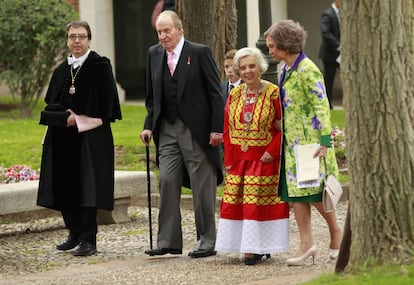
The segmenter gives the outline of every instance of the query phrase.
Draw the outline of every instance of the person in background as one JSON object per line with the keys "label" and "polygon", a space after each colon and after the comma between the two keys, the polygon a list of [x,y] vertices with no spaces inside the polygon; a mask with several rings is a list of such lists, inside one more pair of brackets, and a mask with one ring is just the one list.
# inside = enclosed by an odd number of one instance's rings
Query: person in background
{"label": "person in background", "polygon": [[[284,141],[282,151],[282,164],[279,184],[282,200],[291,203],[299,230],[300,238],[300,247],[296,252],[295,256],[286,260],[287,265],[303,265],[305,260],[312,255],[313,262],[318,250],[313,242],[311,226],[311,206],[313,204],[328,224],[330,234],[329,255],[333,260],[337,257],[342,237],[341,230],[336,221],[335,212],[325,212],[322,203],[323,176],[329,174],[338,175],[338,168],[334,152],[331,147],[331,128],[329,103],[326,94],[323,76],[314,62],[304,54],[304,50],[307,34],[303,27],[298,23],[291,20],[282,20],[272,25],[264,34],[270,55],[276,60],[284,62],[279,82],[279,88],[281,96],[283,109],[283,127]],[[321,159],[320,168],[320,186],[311,186],[304,188],[298,186],[295,155],[294,149],[296,145],[316,144],[320,144],[313,157],[325,157],[326,164]]]}
{"label": "person in background", "polygon": [[246,265],[254,265],[265,256],[269,258],[271,252],[281,252],[289,250],[289,204],[282,201],[278,194],[278,188],[282,137],[281,126],[281,118],[282,114],[278,86],[262,79],[261,75],[267,70],[268,65],[261,51],[256,48],[242,48],[235,54],[233,67],[235,74],[240,75],[243,83],[231,90],[225,107],[224,134],[224,145],[225,149],[224,164],[227,171],[221,208],[216,245],[216,251],[235,253],[244,253],[245,257],[244,261]]}
{"label": "person in background", "polygon": [[155,29],[155,23],[158,16],[162,11],[170,10],[175,11],[175,0],[159,0],[154,7],[153,10],[151,17],[151,24]]}
{"label": "person in background", "polygon": [[226,78],[225,83],[224,81],[221,85],[222,91],[222,95],[224,99],[224,101],[226,101],[229,93],[233,88],[238,86],[241,82],[241,81],[240,77],[233,72],[233,60],[234,56],[237,51],[236,49],[232,49],[227,52],[226,53],[224,57],[224,67]]}
{"label": "person in background", "polygon": [[340,0],[334,0],[329,8],[322,14],[320,22],[320,28],[321,32],[322,40],[321,46],[319,52],[319,58],[323,61],[325,83],[326,87],[326,91],[330,105],[330,109],[333,109],[332,95],[334,82],[337,70],[339,69],[340,43],[340,25],[339,16]]}
{"label": "person in background", "polygon": [[66,30],[66,43],[72,54],[54,70],[45,97],[46,107],[41,116],[41,124],[49,125],[44,138],[37,205],[61,211],[65,225],[69,232],[67,239],[56,246],[57,250],[66,251],[76,248],[72,255],[79,256],[86,256],[96,253],[97,217],[97,209],[113,210],[114,184],[114,143],[110,123],[122,118],[116,85],[109,59],[101,56],[89,48],[92,36],[88,23],[83,21],[75,21],[68,24]]}
{"label": "person in background", "polygon": [[[236,49],[232,49],[227,52],[226,53],[224,57],[224,67],[226,78],[226,79],[221,85],[221,92],[224,102],[226,102],[229,93],[233,88],[238,86],[241,82],[241,81],[240,77],[233,72],[233,60],[234,56],[237,51]],[[222,143],[220,146],[220,152],[222,160],[224,159],[224,147]],[[223,169],[224,173],[225,176],[225,169]]]}
{"label": "person in background", "polygon": [[156,148],[160,174],[160,210],[158,218],[159,224],[157,243],[158,248],[144,251],[149,255],[182,254],[183,241],[182,237],[180,205],[181,187],[185,186],[192,189],[197,238],[196,247],[188,254],[193,258],[207,257],[217,254],[214,250],[216,237],[215,214],[216,188],[223,180],[221,159],[218,146],[222,143],[222,138],[224,103],[220,93],[220,82],[218,72],[211,51],[207,46],[185,40],[181,19],[172,11],[163,11],[156,20],[156,29],[160,43],[149,48],[147,63],[147,88],[146,103],[147,113],[141,137],[142,142],[147,146],[153,137]]}

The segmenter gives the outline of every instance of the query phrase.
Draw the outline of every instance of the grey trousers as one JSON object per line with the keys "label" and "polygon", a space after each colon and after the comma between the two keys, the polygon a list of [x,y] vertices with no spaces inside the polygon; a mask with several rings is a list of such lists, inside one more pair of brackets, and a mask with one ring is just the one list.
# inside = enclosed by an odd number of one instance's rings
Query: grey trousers
{"label": "grey trousers", "polygon": [[192,191],[195,220],[197,235],[197,244],[195,249],[201,249],[214,250],[216,237],[215,212],[217,173],[216,168],[193,138],[189,128],[178,118],[172,125],[163,119],[160,125],[159,148],[160,188],[160,208],[158,220],[159,224],[157,243],[158,248],[170,248],[179,249],[183,248],[183,244],[181,224],[181,213],[180,208],[181,188],[183,180],[183,173],[186,169],[190,178]]}

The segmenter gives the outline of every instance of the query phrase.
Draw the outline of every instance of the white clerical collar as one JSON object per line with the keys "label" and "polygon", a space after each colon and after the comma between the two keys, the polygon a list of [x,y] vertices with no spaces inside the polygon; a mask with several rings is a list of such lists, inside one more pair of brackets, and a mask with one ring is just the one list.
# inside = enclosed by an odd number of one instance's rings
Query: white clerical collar
{"label": "white clerical collar", "polygon": [[87,58],[90,52],[90,49],[88,49],[88,51],[83,55],[77,58],[76,58],[72,55],[67,58],[68,63],[69,65],[73,65],[73,68],[77,69],[76,68],[82,65]]}

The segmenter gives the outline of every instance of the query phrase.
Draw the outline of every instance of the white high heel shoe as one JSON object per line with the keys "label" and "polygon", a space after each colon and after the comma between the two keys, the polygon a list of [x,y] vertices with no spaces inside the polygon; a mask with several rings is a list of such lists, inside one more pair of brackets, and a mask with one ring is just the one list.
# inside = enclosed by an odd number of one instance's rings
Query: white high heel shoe
{"label": "white high heel shoe", "polygon": [[286,264],[289,266],[302,266],[307,258],[310,256],[312,256],[312,261],[314,265],[315,263],[315,259],[318,251],[315,245],[313,245],[302,255],[297,257],[293,257],[286,260]]}
{"label": "white high heel shoe", "polygon": [[333,260],[336,260],[338,257],[339,253],[339,249],[335,249],[329,248],[329,258]]}

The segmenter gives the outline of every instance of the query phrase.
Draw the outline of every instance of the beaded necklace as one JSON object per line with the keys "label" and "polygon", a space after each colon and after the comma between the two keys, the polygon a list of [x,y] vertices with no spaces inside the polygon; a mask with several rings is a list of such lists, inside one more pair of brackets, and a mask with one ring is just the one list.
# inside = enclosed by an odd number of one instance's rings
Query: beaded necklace
{"label": "beaded necklace", "polygon": [[[249,98],[247,95],[247,86],[245,86],[245,88],[244,93],[242,98],[243,102],[243,107],[242,111],[244,127],[245,127],[246,137],[250,132],[250,130],[254,115],[253,116],[254,112],[255,109],[258,96],[261,94],[263,86],[263,82],[261,80],[258,88],[256,92],[254,92],[254,96]],[[242,143],[241,148],[242,151],[245,152],[248,150],[248,146],[247,141]]]}

